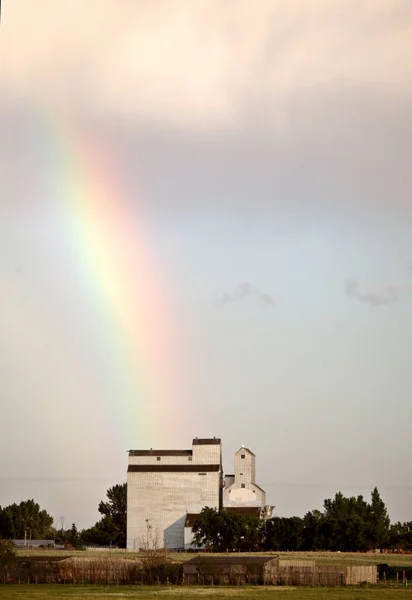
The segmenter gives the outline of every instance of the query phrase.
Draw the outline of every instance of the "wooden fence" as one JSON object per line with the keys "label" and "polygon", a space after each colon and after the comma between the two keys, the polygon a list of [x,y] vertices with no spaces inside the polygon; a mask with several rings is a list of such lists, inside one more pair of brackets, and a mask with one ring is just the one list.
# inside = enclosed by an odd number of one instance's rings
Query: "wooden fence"
{"label": "wooden fence", "polygon": [[372,566],[338,567],[334,566],[296,565],[288,565],[286,561],[282,561],[282,565],[279,565],[278,584],[285,585],[314,585],[329,586],[352,585],[358,585],[362,583],[369,583],[376,584],[378,579],[377,566]]}

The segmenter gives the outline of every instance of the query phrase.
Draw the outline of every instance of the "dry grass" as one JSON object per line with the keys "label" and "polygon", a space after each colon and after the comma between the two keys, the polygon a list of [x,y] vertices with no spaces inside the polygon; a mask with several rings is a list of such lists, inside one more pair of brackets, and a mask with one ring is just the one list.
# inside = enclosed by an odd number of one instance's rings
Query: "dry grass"
{"label": "dry grass", "polygon": [[[391,566],[399,566],[412,567],[412,554],[390,554],[356,553],[322,552],[298,552],[280,553],[273,552],[265,554],[272,555],[279,555],[282,559],[299,560],[315,560],[318,565],[323,565],[328,566],[375,565],[385,563]],[[57,556],[89,558],[114,559],[134,559],[140,555],[138,553],[119,550],[99,551],[75,551],[45,550],[18,550],[18,556]],[[183,562],[192,558],[197,555],[194,553],[175,553],[171,552],[166,555],[176,562]],[[254,554],[242,553],[243,556],[250,556]]]}

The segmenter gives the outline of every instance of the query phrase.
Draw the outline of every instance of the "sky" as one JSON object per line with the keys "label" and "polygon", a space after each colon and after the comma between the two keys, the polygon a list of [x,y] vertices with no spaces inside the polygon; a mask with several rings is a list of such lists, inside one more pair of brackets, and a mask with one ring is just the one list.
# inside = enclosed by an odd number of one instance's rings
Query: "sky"
{"label": "sky", "polygon": [[0,48],[0,375],[1,379],[0,506],[33,497],[59,521],[90,527],[98,517],[97,506],[109,486],[126,480],[128,448],[190,448],[192,437],[222,437],[225,472],[233,471],[233,454],[243,443],[257,454],[257,480],[280,516],[303,515],[337,492],[368,495],[376,484],[394,520],[412,520],[412,371],[410,366],[412,327],[412,171],[410,163],[412,132],[412,7],[409,0],[261,0],[255,5],[247,0],[88,0],[87,5],[79,0],[2,0]]}

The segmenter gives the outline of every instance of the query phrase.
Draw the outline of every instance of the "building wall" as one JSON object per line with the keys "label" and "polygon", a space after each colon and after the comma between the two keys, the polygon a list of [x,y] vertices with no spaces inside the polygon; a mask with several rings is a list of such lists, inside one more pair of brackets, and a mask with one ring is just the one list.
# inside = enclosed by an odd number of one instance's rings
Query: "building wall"
{"label": "building wall", "polygon": [[234,464],[235,472],[235,481],[242,482],[248,481],[255,482],[256,471],[255,464],[256,459],[254,454],[247,448],[241,447],[235,454]]}
{"label": "building wall", "polygon": [[227,488],[231,486],[234,483],[235,479],[234,475],[225,475],[224,482],[225,488]]}
{"label": "building wall", "polygon": [[[156,451],[151,456],[138,456],[131,454],[129,458],[128,487],[127,549],[138,549],[155,543],[162,548],[166,543],[168,548],[184,548],[185,544],[184,527],[187,513],[198,513],[206,506],[219,509],[221,488],[221,448],[220,441],[215,444],[203,444],[194,440],[192,461],[188,461],[189,456],[162,456],[157,460]],[[208,470],[205,465],[215,465],[218,470]],[[177,470],[172,470],[175,465]]]}
{"label": "building wall", "polygon": [[[234,480],[230,485],[225,485],[223,497],[223,502],[225,507],[238,506],[265,506],[266,502],[266,494],[255,482],[255,455],[247,448],[241,447],[235,454],[235,460],[234,465],[235,467]],[[230,483],[230,478],[227,483]]]}
{"label": "building wall", "polygon": [[262,507],[266,505],[265,493],[255,485],[250,483],[245,483],[246,488],[235,487],[235,485],[231,486],[231,489],[224,491],[224,507],[243,506],[257,506]]}
{"label": "building wall", "polygon": [[204,549],[204,545],[198,546],[194,541],[194,535],[192,531],[192,527],[188,527],[187,525],[184,529],[184,549],[187,550],[199,550]]}

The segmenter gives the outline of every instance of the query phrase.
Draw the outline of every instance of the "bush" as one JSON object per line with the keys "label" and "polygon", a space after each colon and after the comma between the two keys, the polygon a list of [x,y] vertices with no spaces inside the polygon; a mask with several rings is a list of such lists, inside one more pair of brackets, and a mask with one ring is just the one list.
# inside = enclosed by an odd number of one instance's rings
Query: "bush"
{"label": "bush", "polygon": [[6,540],[0,539],[0,567],[6,567],[10,565],[14,560],[17,554],[14,544],[12,540]]}

